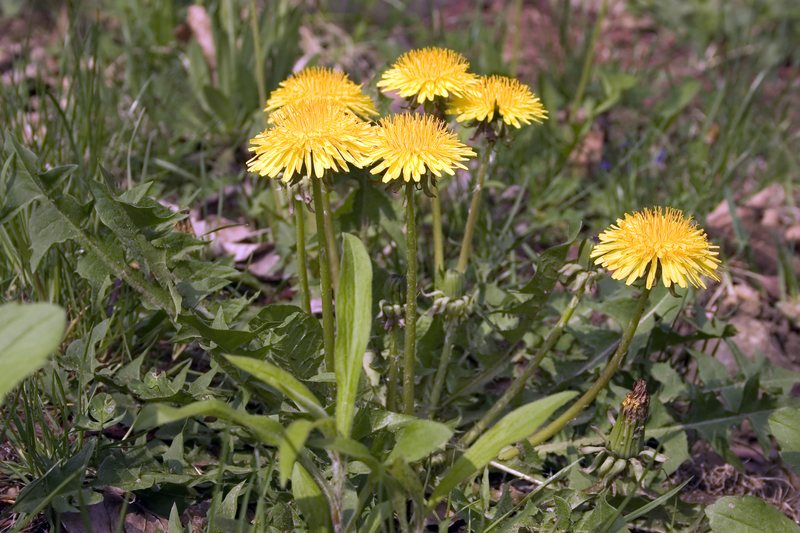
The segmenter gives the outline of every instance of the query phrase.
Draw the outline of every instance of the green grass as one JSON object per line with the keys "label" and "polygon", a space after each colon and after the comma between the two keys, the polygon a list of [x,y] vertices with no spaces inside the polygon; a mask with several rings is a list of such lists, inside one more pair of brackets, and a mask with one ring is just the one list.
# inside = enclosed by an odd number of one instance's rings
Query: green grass
{"label": "green grass", "polygon": [[[329,528],[331,496],[353,531],[419,530],[439,482],[466,468],[441,501],[456,514],[438,525],[477,531],[620,531],[626,515],[639,527],[693,532],[710,528],[702,505],[685,503],[670,493],[675,471],[699,439],[736,467],[744,467],[729,447],[734,426],[748,419],[766,454],[773,434],[767,419],[776,409],[798,406],[789,393],[798,376],[759,357],[751,362],[732,345],[740,370],[731,377],[706,348],[710,340],[732,336],[722,317],[707,319],[705,292],[654,290],[623,367],[589,407],[537,452],[523,438],[517,458],[492,447],[511,429],[485,431],[486,451],[466,457],[500,461],[473,471],[463,465],[461,436],[497,402],[503,387],[521,373],[519,363],[533,358],[573,297],[566,287],[591,271],[587,249],[598,232],[625,213],[655,205],[677,206],[703,223],[708,212],[756,181],[759,189],[776,182],[793,191],[798,170],[797,100],[782,68],[798,68],[794,50],[800,15],[790,2],[741,2],[746,8],[682,0],[671,10],[640,0],[628,7],[653,18],[656,35],[645,67],[623,69],[620,60],[595,65],[589,48],[596,17],[580,9],[548,9],[559,42],[540,47],[544,65],[532,87],[551,115],[544,124],[525,127],[501,143],[491,167],[466,277],[475,310],[452,331],[452,360],[435,421],[405,419],[382,409],[392,339],[377,316],[388,276],[407,272],[402,200],[372,183],[363,169],[337,181],[332,194],[338,231],[359,235],[370,260],[347,259],[355,280],[373,288],[362,310],[372,318],[363,378],[360,352],[351,358],[355,416],[352,434],[341,434],[341,409],[331,391],[345,382],[322,371],[322,327],[297,308],[294,222],[271,184],[246,172],[247,142],[264,127],[263,99],[297,64],[341,64],[359,82],[387,115],[390,102],[375,88],[379,74],[410,46],[447,46],[466,55],[476,74],[512,74],[497,44],[514,31],[506,23],[517,2],[494,14],[475,9],[441,23],[442,12],[418,14],[418,6],[371,2],[355,13],[324,2],[320,11],[308,12],[290,2],[213,1],[208,3],[218,68],[212,72],[196,39],[175,38],[189,3],[173,1],[102,0],[69,7],[66,38],[44,49],[59,65],[0,86],[0,302],[53,302],[67,311],[65,340],[47,365],[7,395],[0,418],[7,458],[0,462],[0,485],[20,488],[16,506],[0,507],[0,523],[59,531],[63,512],[89,512],[107,485],[132,494],[145,509],[170,520],[169,533],[178,532],[177,516],[190,506],[210,501],[206,531],[323,531]],[[626,327],[639,291],[603,276],[581,301],[534,377],[503,413],[514,430],[536,430],[545,402],[590,389]],[[616,411],[635,378],[648,378],[652,404],[647,439],[671,459],[642,478],[646,489],[628,497],[630,477],[601,488],[597,477],[578,471],[593,459],[580,446],[600,443],[590,425],[609,433],[608,409]],[[172,228],[181,215],[166,211],[150,198],[243,222],[276,247],[278,281],[264,281]],[[427,313],[435,301],[430,204],[420,193],[420,284],[416,400],[422,420],[445,339],[445,319]],[[468,214],[470,184],[442,180],[446,265],[455,267]],[[690,77],[673,73],[674,49],[663,40],[674,31],[692,58],[714,44],[719,54]],[[289,373],[276,381],[243,372],[224,355],[248,355]],[[798,297],[790,246],[780,244],[784,300]],[[307,230],[312,296],[318,296],[317,234],[311,222]],[[575,163],[585,141],[601,131],[604,137],[597,161]],[[748,264],[746,234],[739,246],[722,246],[725,264]],[[549,483],[516,502],[508,482],[520,487],[532,479]],[[12,67],[22,71],[36,63],[25,46]],[[368,320],[339,325],[338,334],[366,332]],[[325,47],[311,54],[300,46],[305,31]],[[775,433],[790,464],[792,442]],[[198,409],[188,419],[169,410],[176,407]],[[304,390],[322,406],[303,404]],[[407,449],[409,461],[388,454]],[[297,452],[297,466],[280,462]]]}

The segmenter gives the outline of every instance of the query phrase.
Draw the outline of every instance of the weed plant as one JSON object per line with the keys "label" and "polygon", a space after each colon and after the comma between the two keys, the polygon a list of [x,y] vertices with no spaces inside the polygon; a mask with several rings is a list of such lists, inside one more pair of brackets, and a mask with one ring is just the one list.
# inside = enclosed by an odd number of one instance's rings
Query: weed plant
{"label": "weed plant", "polygon": [[[197,38],[179,39],[190,6],[172,1],[110,0],[63,8],[68,33],[51,52],[59,68],[47,70],[33,61],[27,41],[13,60],[13,75],[0,88],[0,295],[0,356],[3,360],[0,481],[14,497],[0,508],[3,530],[60,530],[70,517],[88,531],[97,513],[119,493],[123,510],[147,509],[153,527],[175,533],[189,529],[184,512],[203,508],[203,531],[482,531],[800,531],[799,527],[770,504],[750,496],[728,496],[711,505],[684,502],[676,473],[697,446],[706,446],[735,468],[745,469],[730,443],[742,424],[752,429],[766,459],[777,457],[800,474],[800,407],[791,393],[800,375],[774,365],[759,352],[750,360],[732,340],[736,330],[715,313],[698,275],[730,284],[729,263],[755,265],[748,237],[738,224],[736,246],[717,250],[694,230],[721,201],[731,202],[748,181],[783,184],[790,198],[797,172],[796,98],[779,73],[798,61],[787,41],[796,34],[800,17],[790,3],[748,4],[750,15],[736,18],[723,6],[707,21],[699,2],[680,0],[675,12],[641,0],[632,6],[701,49],[717,42],[723,51],[696,76],[673,75],[656,39],[639,67],[594,62],[607,4],[593,17],[573,8],[551,6],[554,42],[540,53],[552,67],[539,72],[519,128],[508,117],[506,103],[489,104],[490,115],[468,116],[454,101],[470,92],[457,84],[444,93],[393,102],[384,90],[395,60],[410,49],[393,37],[398,27],[413,45],[457,50],[475,75],[516,77],[523,56],[506,15],[522,11],[523,2],[510,2],[495,18],[477,7],[446,28],[437,10],[424,26],[414,12],[367,3],[357,16],[328,7],[315,14],[292,3],[221,0],[205,3],[214,58]],[[277,149],[264,103],[296,67],[343,65],[382,120],[363,129],[384,128],[380,157],[351,148],[347,165],[325,163],[325,171],[273,172],[287,184],[248,172],[248,142],[264,132],[263,153]],[[619,235],[603,229],[634,212],[670,231],[657,261],[641,262],[639,275],[615,280],[627,263],[602,259]],[[249,225],[254,243],[269,246],[276,260],[267,276],[208,248],[226,219]],[[399,104],[420,113],[404,138],[441,140],[436,157],[411,150],[397,154],[389,140]],[[780,271],[786,297],[798,296],[788,248]],[[359,134],[353,126],[316,146],[314,156]],[[688,240],[700,250],[669,263],[669,245]],[[739,367],[732,375],[710,348],[725,343]],[[310,52],[308,28],[330,30],[328,45]],[[595,160],[583,156],[598,131],[604,142]],[[511,35],[510,63],[498,43]],[[191,219],[206,222],[206,235],[196,235]],[[684,211],[645,211],[657,205]]]}

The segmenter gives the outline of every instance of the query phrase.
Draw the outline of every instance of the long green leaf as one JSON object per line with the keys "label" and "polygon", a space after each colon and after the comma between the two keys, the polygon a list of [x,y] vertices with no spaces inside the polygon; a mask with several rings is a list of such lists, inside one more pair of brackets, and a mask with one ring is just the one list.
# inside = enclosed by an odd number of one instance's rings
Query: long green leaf
{"label": "long green leaf", "polygon": [[0,374],[0,404],[2,404],[5,394],[15,387],[22,379],[42,366],[49,355],[55,351],[62,339],[66,324],[66,314],[59,306],[44,303],[23,305],[16,303],[0,306],[0,363],[4,371]]}
{"label": "long green leaf", "polygon": [[302,516],[308,526],[309,531],[313,533],[327,533],[331,531],[330,512],[325,498],[313,478],[299,463],[295,463],[292,474],[292,493]]}
{"label": "long green leaf", "polygon": [[336,300],[337,335],[336,339],[334,368],[337,384],[336,413],[336,427],[340,436],[349,437],[352,427],[357,392],[362,369],[362,363],[372,325],[371,306],[372,266],[367,252],[362,242],[355,235],[343,234],[343,255],[339,289]]}
{"label": "long green leaf", "polygon": [[249,357],[228,355],[224,357],[239,368],[261,380],[291,399],[302,409],[306,411],[316,418],[324,418],[328,416],[319,401],[310,390],[292,375],[280,368],[265,361],[260,361]]}
{"label": "long green leaf", "polygon": [[549,416],[570,399],[578,393],[571,391],[565,391],[536,401],[519,408],[504,417],[476,441],[456,462],[434,491],[428,505],[432,506],[450,493],[450,491],[469,476],[487,464],[507,445],[525,438],[535,431]]}
{"label": "long green leaf", "polygon": [[287,429],[279,447],[279,456],[278,467],[280,479],[280,485],[284,487],[291,474],[296,459],[314,425],[310,420],[300,419],[293,422]]}
{"label": "long green leaf", "polygon": [[250,430],[260,441],[268,445],[279,446],[284,430],[279,423],[265,416],[252,415],[238,411],[223,402],[216,400],[209,400],[193,403],[181,408],[175,408],[165,404],[148,404],[142,410],[134,425],[134,429],[148,429],[160,425],[194,416],[211,416],[235,423]]}

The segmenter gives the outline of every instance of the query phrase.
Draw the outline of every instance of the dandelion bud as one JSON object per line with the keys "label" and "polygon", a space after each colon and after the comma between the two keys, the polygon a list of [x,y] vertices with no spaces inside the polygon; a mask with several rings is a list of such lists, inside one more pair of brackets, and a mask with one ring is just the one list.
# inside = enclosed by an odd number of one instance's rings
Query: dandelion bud
{"label": "dandelion bud", "polygon": [[443,291],[446,297],[453,299],[461,298],[464,294],[466,284],[466,280],[464,274],[456,270],[448,269],[445,274],[443,287]]}
{"label": "dandelion bud", "polygon": [[646,380],[640,379],[635,382],[633,390],[627,394],[618,417],[607,442],[608,451],[618,458],[627,459],[637,456],[643,450],[644,430],[645,423],[649,414],[649,396],[646,390]]}
{"label": "dandelion bud", "polygon": [[406,277],[393,272],[387,279],[384,285],[384,293],[387,299],[394,304],[398,303],[402,303],[405,301],[406,291]]}

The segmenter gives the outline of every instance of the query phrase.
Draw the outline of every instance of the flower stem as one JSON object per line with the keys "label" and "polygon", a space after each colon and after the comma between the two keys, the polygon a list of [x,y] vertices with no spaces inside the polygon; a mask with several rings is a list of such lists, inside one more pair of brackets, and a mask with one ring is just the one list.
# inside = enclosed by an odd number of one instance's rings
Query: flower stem
{"label": "flower stem", "polygon": [[323,191],[322,199],[323,205],[323,211],[325,219],[325,237],[327,241],[328,254],[330,261],[331,276],[333,285],[334,292],[338,291],[339,277],[340,273],[339,271],[340,267],[339,263],[338,246],[335,234],[335,229],[330,201],[330,193],[327,191]]}
{"label": "flower stem", "polygon": [[296,231],[298,281],[302,310],[310,315],[311,312],[308,279],[306,264],[305,233],[305,215],[304,204],[301,200],[294,198],[294,204]]}
{"label": "flower stem", "polygon": [[434,191],[435,196],[431,198],[433,225],[434,262],[434,288],[440,289],[441,278],[444,271],[444,263],[443,240],[441,207],[438,188]]}
{"label": "flower stem", "polygon": [[[558,418],[543,429],[528,438],[531,446],[537,446],[560,431],[581,412],[583,408],[590,404],[596,397],[608,384],[622,362],[634,336],[644,311],[651,290],[645,288],[640,295],[630,323],[625,331],[621,340],[612,358],[590,389],[565,412]],[[518,448],[512,448],[498,456],[502,460],[511,459],[519,453]]]}
{"label": "flower stem", "polygon": [[391,332],[390,351],[390,363],[387,381],[387,388],[386,407],[387,411],[396,411],[397,407],[397,384],[398,372],[399,336],[397,328],[392,328]]}
{"label": "flower stem", "polygon": [[585,59],[581,75],[571,108],[573,117],[574,117],[578,109],[582,104],[583,96],[588,83],[591,71],[594,65],[595,50],[602,24],[607,12],[608,0],[604,0],[593,30],[587,50]]}
{"label": "flower stem", "polygon": [[445,381],[448,366],[451,358],[452,346],[452,338],[455,328],[453,324],[448,324],[445,335],[443,348],[440,357],[439,365],[432,388],[430,399],[430,404],[428,417],[432,418],[436,412]]}
{"label": "flower stem", "polygon": [[407,290],[406,305],[404,362],[403,377],[403,390],[404,414],[414,415],[414,379],[416,348],[416,321],[417,307],[416,303],[417,291],[417,231],[415,215],[415,185],[412,181],[406,184],[406,223],[407,253]]}
{"label": "flower stem", "polygon": [[311,177],[313,191],[319,251],[319,261],[322,311],[323,315],[323,341],[326,370],[330,372],[334,371],[334,334],[333,297],[331,287],[331,274],[326,239],[325,218],[323,212],[323,197],[320,179]]}
{"label": "flower stem", "polygon": [[[255,74],[259,99],[261,105],[266,105],[267,97],[264,68],[258,20],[258,13],[255,0],[251,0],[250,5],[250,20],[253,39],[255,66]],[[272,192],[274,204],[274,209],[279,218],[284,218],[283,203],[283,198],[276,184],[273,180],[269,180],[269,186]],[[267,118],[265,113],[262,113],[262,119],[264,127],[267,128]]]}
{"label": "flower stem", "polygon": [[541,362],[560,338],[565,327],[577,308],[585,289],[585,284],[574,294],[572,299],[557,323],[550,332],[536,355],[528,364],[525,369],[514,381],[497,402],[491,408],[461,439],[461,444],[465,446],[472,444],[481,434],[522,390],[528,381],[539,367]]}
{"label": "flower stem", "polygon": [[488,168],[491,154],[494,144],[493,142],[489,142],[480,159],[477,171],[476,180],[468,216],[465,232],[462,243],[457,269],[458,271],[463,272],[466,270],[470,253],[472,240],[478,215],[483,186]]}

